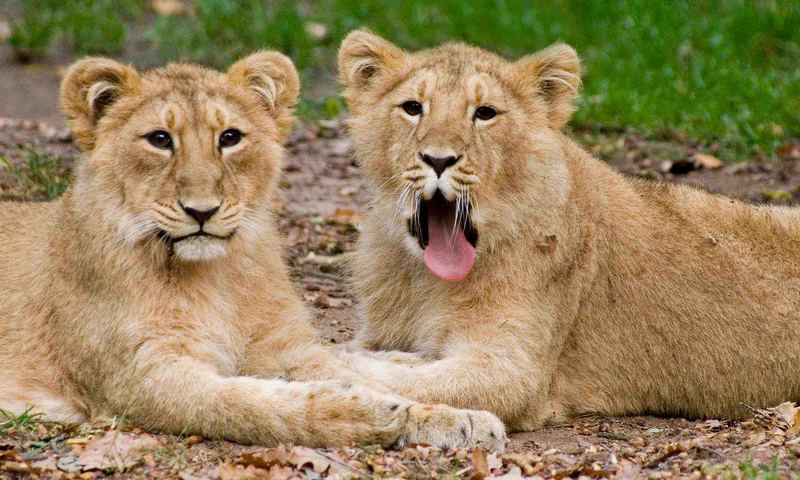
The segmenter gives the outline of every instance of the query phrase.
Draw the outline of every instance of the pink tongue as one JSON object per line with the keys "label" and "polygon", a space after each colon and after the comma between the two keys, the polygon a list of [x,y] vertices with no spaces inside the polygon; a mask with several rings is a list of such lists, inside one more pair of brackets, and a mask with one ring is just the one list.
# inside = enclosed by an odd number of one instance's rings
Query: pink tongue
{"label": "pink tongue", "polygon": [[463,280],[469,273],[473,266],[475,258],[474,247],[467,239],[462,228],[458,225],[454,225],[453,213],[448,214],[438,209],[432,209],[428,214],[428,244],[424,251],[424,260],[427,267],[433,274],[444,280],[453,282]]}

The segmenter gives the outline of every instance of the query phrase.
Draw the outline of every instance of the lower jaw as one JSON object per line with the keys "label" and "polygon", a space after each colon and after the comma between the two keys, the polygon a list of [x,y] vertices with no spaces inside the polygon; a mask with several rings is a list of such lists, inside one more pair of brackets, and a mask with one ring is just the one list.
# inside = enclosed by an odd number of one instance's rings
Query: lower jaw
{"label": "lower jaw", "polygon": [[175,257],[183,261],[190,262],[200,262],[209,261],[226,256],[228,248],[228,240],[205,236],[198,236],[184,239],[176,242],[172,244],[172,250]]}

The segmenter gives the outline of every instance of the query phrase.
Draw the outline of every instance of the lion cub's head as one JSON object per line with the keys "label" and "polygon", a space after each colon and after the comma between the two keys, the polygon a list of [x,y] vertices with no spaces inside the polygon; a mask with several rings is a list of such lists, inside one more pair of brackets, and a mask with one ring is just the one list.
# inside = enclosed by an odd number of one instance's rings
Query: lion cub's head
{"label": "lion cub's head", "polygon": [[477,251],[492,250],[495,243],[514,234],[519,222],[535,222],[540,210],[549,209],[567,194],[565,167],[557,149],[559,131],[573,112],[572,104],[580,85],[580,62],[574,50],[565,45],[557,45],[513,63],[484,50],[460,44],[448,44],[434,49],[409,53],[370,33],[355,30],[343,42],[339,52],[339,69],[352,115],[350,127],[358,155],[368,175],[379,185],[379,202],[395,202],[404,225],[388,230],[404,237],[411,252],[422,256],[430,271],[444,280],[463,280],[471,270]]}
{"label": "lion cub's head", "polygon": [[293,124],[292,109],[298,94],[298,77],[290,60],[277,52],[258,52],[234,64],[226,74],[196,66],[175,64],[144,73],[106,58],[90,58],[77,62],[68,69],[61,86],[61,101],[76,140],[88,157],[78,168],[74,193],[77,208],[115,233],[115,239],[132,248],[144,248],[167,252],[182,261],[204,261],[224,256],[234,238],[258,231],[268,217],[270,191],[280,167],[283,143]]}

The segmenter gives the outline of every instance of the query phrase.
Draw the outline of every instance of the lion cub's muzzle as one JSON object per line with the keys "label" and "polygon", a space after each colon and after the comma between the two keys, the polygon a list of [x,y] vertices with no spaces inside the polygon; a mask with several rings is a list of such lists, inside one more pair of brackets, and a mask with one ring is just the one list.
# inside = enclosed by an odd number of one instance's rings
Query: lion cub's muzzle
{"label": "lion cub's muzzle", "polygon": [[238,227],[237,222],[238,212],[236,208],[222,210],[220,203],[209,207],[189,206],[178,201],[182,218],[181,225],[168,228],[162,227],[158,233],[160,240],[168,245],[176,257],[186,261],[197,261],[210,260],[225,255],[227,251],[227,242],[236,234]]}
{"label": "lion cub's muzzle", "polygon": [[408,221],[408,233],[417,239],[419,245],[424,251],[423,257],[428,270],[439,278],[448,281],[459,281],[464,279],[471,271],[475,258],[475,250],[478,240],[478,232],[471,219],[471,209],[469,201],[459,197],[454,201],[448,201],[438,190],[430,200],[419,200],[416,212]]}

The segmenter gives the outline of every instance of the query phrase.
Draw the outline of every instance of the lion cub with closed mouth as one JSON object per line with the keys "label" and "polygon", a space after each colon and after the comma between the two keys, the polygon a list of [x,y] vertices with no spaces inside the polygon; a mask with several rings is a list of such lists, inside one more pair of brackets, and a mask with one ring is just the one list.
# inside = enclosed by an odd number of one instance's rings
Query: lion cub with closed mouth
{"label": "lion cub with closed mouth", "polygon": [[51,420],[79,422],[100,415],[123,415],[144,429],[199,435],[269,445],[284,442],[314,446],[377,443],[387,446],[425,443],[442,447],[481,446],[503,449],[504,425],[492,414],[411,402],[348,370],[333,354],[321,346],[304,307],[294,291],[281,258],[282,250],[271,207],[283,154],[281,145],[290,131],[299,84],[292,62],[279,53],[261,52],[241,60],[224,73],[189,65],[173,65],[144,73],[106,58],[85,59],[70,67],[62,83],[61,100],[77,142],[86,156],[78,163],[74,183],[60,199],[50,203],[0,203],[0,408],[15,414],[31,406]]}
{"label": "lion cub with closed mouth", "polygon": [[572,48],[559,44],[514,62],[466,44],[449,44],[425,51],[407,52],[366,31],[352,32],[339,50],[339,68],[352,116],[348,126],[358,158],[377,195],[365,220],[354,266],[355,281],[366,319],[354,346],[372,351],[373,362],[354,361],[353,366],[412,399],[492,411],[512,429],[528,429],[586,411],[615,415],[643,413],[697,417],[741,417],[749,413],[741,405],[771,406],[800,396],[800,209],[752,206],[690,188],[627,178],[591,156],[562,133],[580,85],[580,62]]}

